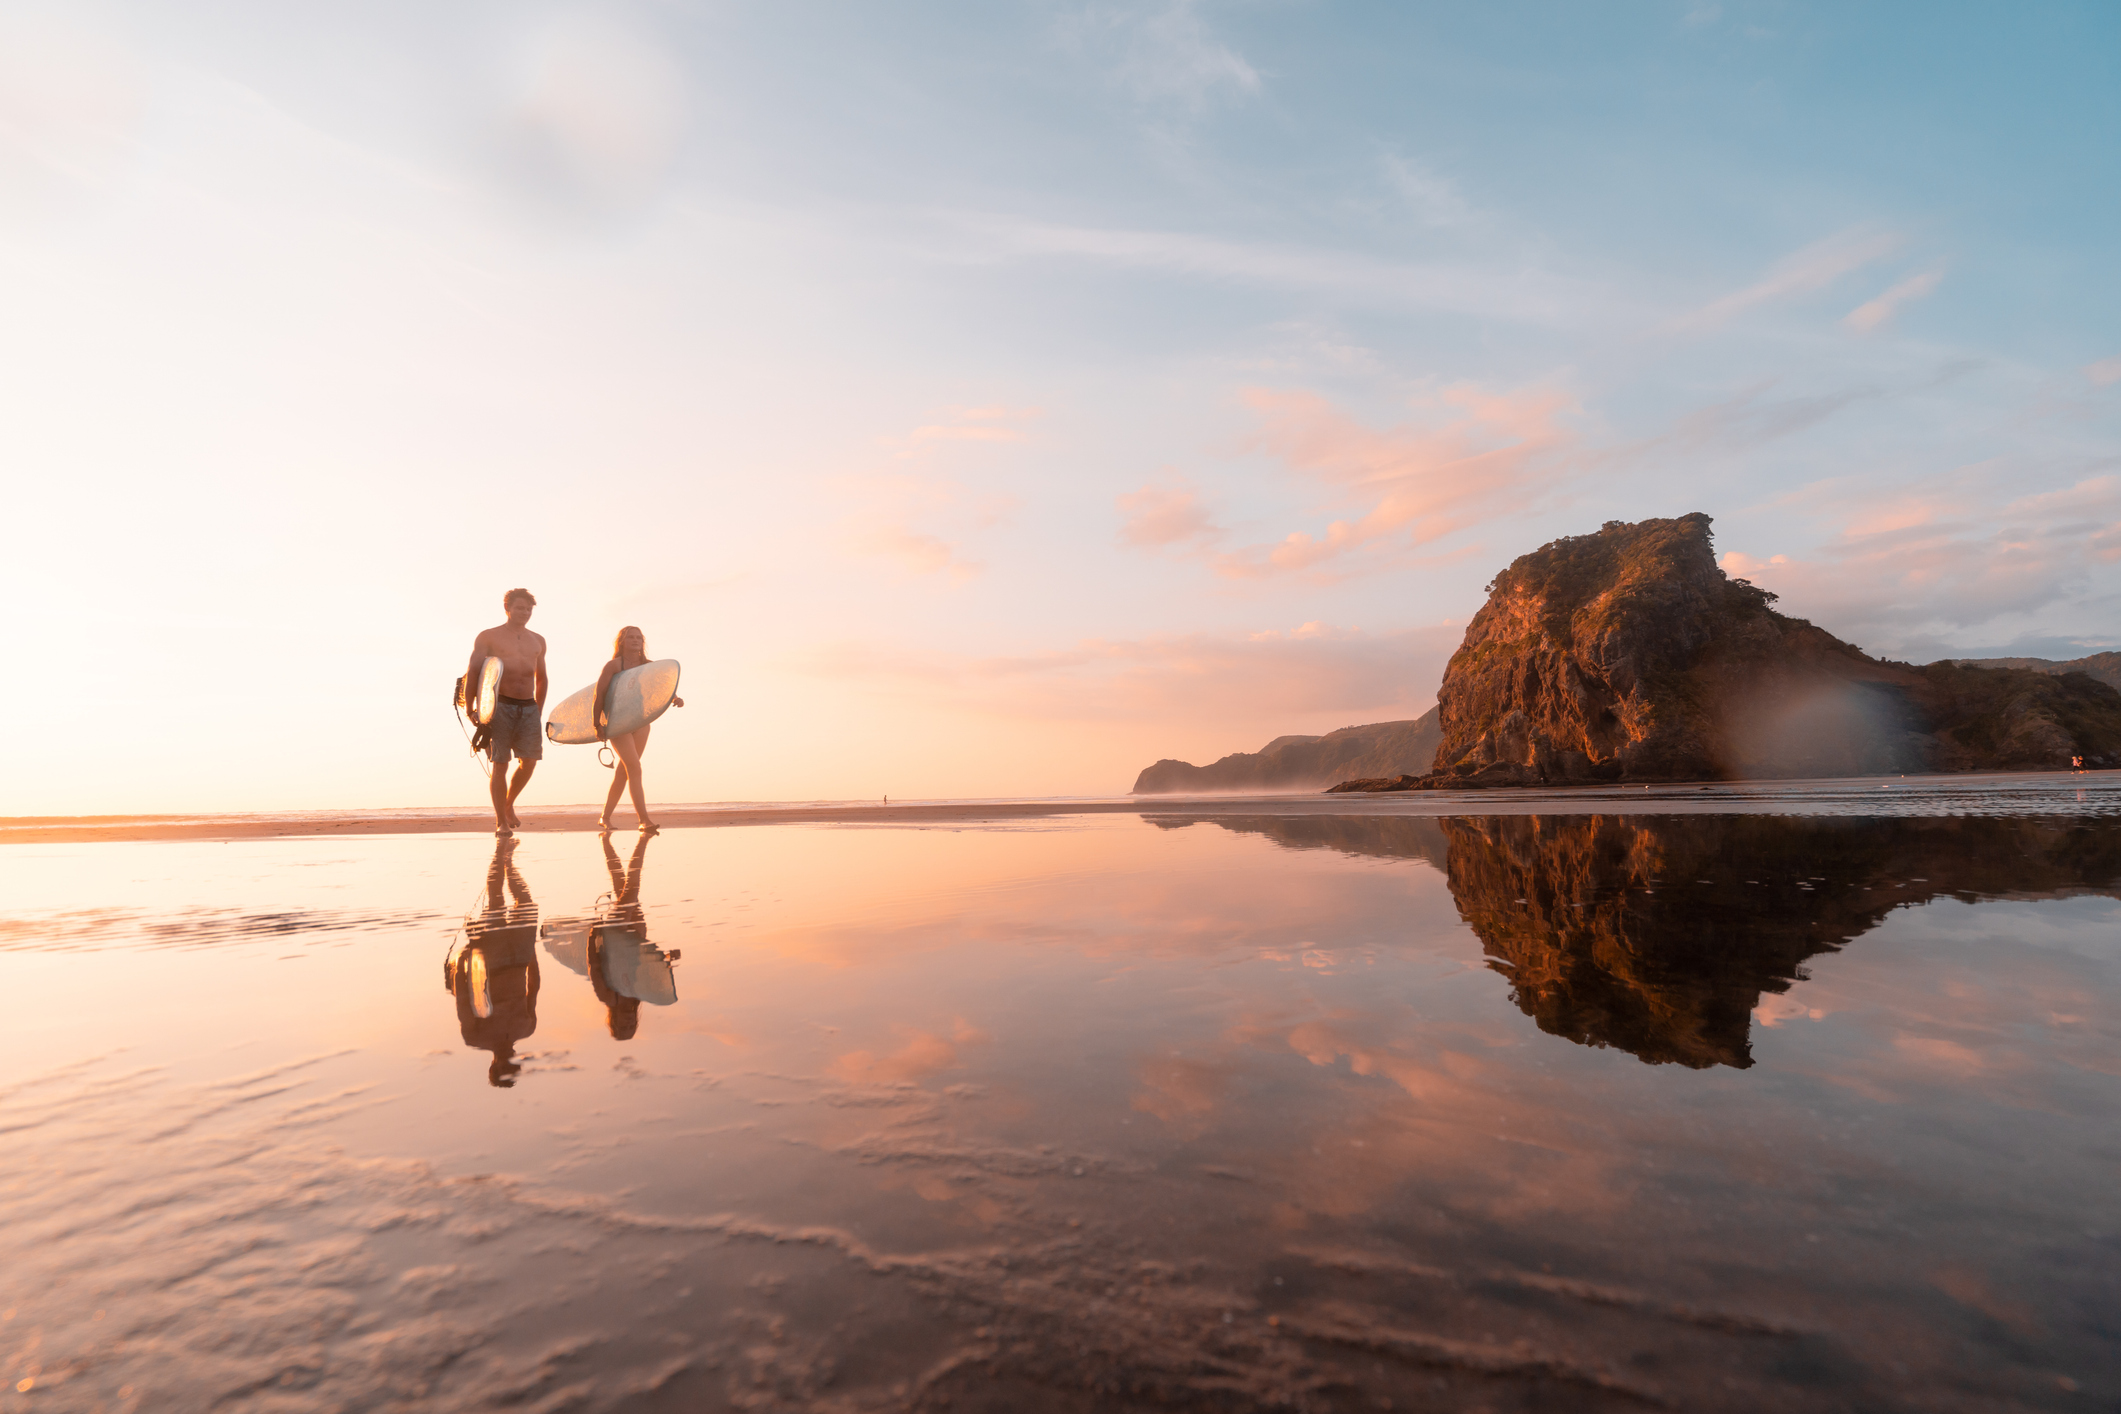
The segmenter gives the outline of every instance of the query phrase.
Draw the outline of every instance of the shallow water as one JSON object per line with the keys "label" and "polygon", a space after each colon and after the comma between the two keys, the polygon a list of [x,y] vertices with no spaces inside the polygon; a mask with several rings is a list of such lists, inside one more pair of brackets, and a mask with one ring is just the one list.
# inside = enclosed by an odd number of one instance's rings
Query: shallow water
{"label": "shallow water", "polygon": [[2121,1401],[2121,823],[2109,818],[1162,815],[950,826],[779,825],[674,831],[609,855],[588,834],[527,835],[510,851],[465,835],[9,846],[0,873],[0,1409],[521,1409],[2082,1409]]}

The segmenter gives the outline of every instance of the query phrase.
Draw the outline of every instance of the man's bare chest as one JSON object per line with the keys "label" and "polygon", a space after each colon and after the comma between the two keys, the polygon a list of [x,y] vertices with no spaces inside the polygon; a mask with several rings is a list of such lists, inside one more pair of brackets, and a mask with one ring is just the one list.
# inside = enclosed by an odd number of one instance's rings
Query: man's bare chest
{"label": "man's bare chest", "polygon": [[488,639],[489,652],[501,660],[506,668],[513,670],[529,670],[535,666],[542,647],[540,640],[533,634],[500,630],[491,634]]}

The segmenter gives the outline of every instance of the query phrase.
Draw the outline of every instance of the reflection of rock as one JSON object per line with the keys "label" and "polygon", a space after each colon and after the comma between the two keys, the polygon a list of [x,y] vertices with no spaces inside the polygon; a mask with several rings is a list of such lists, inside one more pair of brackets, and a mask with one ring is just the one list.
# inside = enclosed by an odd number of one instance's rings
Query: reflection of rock
{"label": "reflection of rock", "polygon": [[1142,770],[1133,788],[1133,794],[1185,792],[1304,790],[1314,789],[1353,777],[1388,776],[1403,772],[1423,773],[1430,769],[1441,734],[1435,709],[1417,719],[1348,727],[1320,736],[1280,736],[1256,752],[1230,754],[1204,767],[1168,758]]}
{"label": "reflection of rock", "polygon": [[2121,881],[2121,837],[2065,819],[1811,819],[1773,816],[1521,817],[1446,820],[1451,892],[1496,968],[1512,978],[1514,1000],[1544,1030],[1584,1044],[1618,1046],[1651,1063],[1748,1066],[1750,1016],[1764,993],[1781,993],[1803,976],[1802,962],[1870,931],[1894,908],[1939,897],[2057,896],[2114,890]]}
{"label": "reflection of rock", "polygon": [[[1621,1048],[1650,1063],[1748,1067],[1750,1016],[1763,999],[1804,978],[1803,962],[1869,932],[1893,909],[1939,898],[2054,898],[2092,893],[2121,898],[2121,832],[2066,817],[1883,819],[1741,815],[1637,816],[1521,816],[1481,818],[1207,817],[1228,830],[1262,834],[1287,847],[1425,860],[1445,870],[1458,908],[1497,971],[1511,978],[1515,1003],[1544,1030],[1583,1044]],[[1154,822],[1174,827],[1195,822],[1176,816]]]}
{"label": "reflection of rock", "polygon": [[1423,860],[1444,870],[1449,843],[1440,819],[1419,817],[1301,816],[1223,816],[1143,815],[1144,821],[1162,829],[1181,828],[1206,821],[1236,833],[1261,834],[1288,849],[1332,849],[1350,855]]}

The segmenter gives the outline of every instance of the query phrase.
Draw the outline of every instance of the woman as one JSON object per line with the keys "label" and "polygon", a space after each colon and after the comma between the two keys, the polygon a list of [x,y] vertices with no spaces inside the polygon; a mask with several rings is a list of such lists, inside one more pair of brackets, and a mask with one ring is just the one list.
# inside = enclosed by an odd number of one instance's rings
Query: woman
{"label": "woman", "polygon": [[[608,741],[617,759],[614,776],[599,823],[601,831],[610,832],[610,819],[623,791],[629,790],[640,831],[653,834],[658,828],[647,813],[641,777],[641,755],[648,741],[650,726],[644,725],[632,732],[608,737],[610,687],[619,673],[648,663],[643,632],[638,627],[626,626],[615,637],[613,658],[602,669],[596,688],[598,740]],[[683,707],[683,698],[673,697],[672,706]]]}

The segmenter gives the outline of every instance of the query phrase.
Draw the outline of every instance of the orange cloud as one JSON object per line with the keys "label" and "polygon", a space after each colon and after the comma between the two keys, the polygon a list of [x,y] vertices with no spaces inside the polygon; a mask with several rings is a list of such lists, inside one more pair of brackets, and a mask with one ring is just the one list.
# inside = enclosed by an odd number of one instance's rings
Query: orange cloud
{"label": "orange cloud", "polygon": [[1379,431],[1360,424],[1315,393],[1253,389],[1244,399],[1264,420],[1254,442],[1296,470],[1323,482],[1343,499],[1369,503],[1362,515],[1330,522],[1321,535],[1294,531],[1276,544],[1244,547],[1215,557],[1219,572],[1234,577],[1263,577],[1285,572],[1313,571],[1335,559],[1397,540],[1414,548],[1521,505],[1527,495],[1551,484],[1563,468],[1562,452],[1573,438],[1556,420],[1577,406],[1566,393],[1541,389],[1499,394],[1464,384],[1446,391],[1439,400],[1460,415],[1436,427],[1407,426]]}
{"label": "orange cloud", "polygon": [[829,1071],[838,1078],[855,1084],[890,1084],[913,1083],[934,1074],[961,1066],[960,1047],[990,1043],[991,1036],[959,1017],[949,1039],[929,1031],[912,1031],[898,1050],[881,1058],[866,1050],[847,1053],[834,1062]]}

